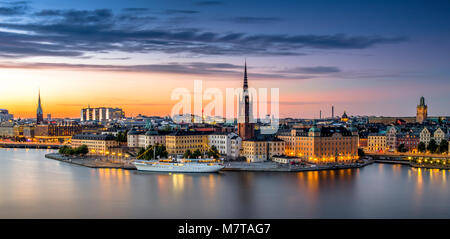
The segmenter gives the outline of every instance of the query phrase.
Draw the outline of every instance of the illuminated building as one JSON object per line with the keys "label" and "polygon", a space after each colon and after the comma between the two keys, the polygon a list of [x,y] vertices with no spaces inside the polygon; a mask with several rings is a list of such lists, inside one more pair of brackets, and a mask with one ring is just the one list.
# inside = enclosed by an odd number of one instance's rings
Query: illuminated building
{"label": "illuminated building", "polygon": [[193,152],[198,149],[202,154],[206,152],[209,148],[208,143],[208,136],[209,132],[182,131],[177,131],[166,135],[166,147],[168,154],[173,155],[180,155],[184,154],[188,150]]}
{"label": "illuminated building", "polygon": [[36,126],[34,130],[35,138],[38,139],[48,141],[65,140],[69,140],[72,136],[76,134],[80,134],[82,131],[82,126],[79,125],[71,122],[69,123],[48,124],[44,125],[43,124],[39,125],[36,125]]}
{"label": "illuminated building", "polygon": [[386,135],[382,133],[372,133],[368,135],[368,144],[367,151],[370,152],[384,152],[386,149]]}
{"label": "illuminated building", "polygon": [[87,121],[104,121],[119,120],[124,118],[125,114],[122,109],[118,108],[103,107],[93,108],[92,108],[88,106],[88,108],[83,108],[81,111],[81,116],[80,118],[82,122]]}
{"label": "illuminated building", "polygon": [[389,126],[386,131],[386,151],[395,152],[398,146],[397,137],[397,136],[400,132],[400,128],[399,128],[396,126]]}
{"label": "illuminated building", "polygon": [[276,138],[268,139],[260,139],[252,138],[254,139],[246,140],[242,141],[242,151],[241,156],[245,157],[248,162],[261,162],[271,160],[273,156],[278,156],[284,154],[285,147],[285,143],[280,139]]}
{"label": "illuminated building", "polygon": [[319,128],[315,125],[310,128],[293,129],[289,132],[281,132],[277,136],[285,142],[285,154],[288,156],[299,157],[305,160],[316,163],[352,162],[354,160],[358,158],[358,144],[359,138],[357,129],[353,127],[348,128],[342,127],[325,127]]}
{"label": "illuminated building", "polygon": [[164,131],[157,131],[155,130],[141,131],[132,130],[128,132],[127,137],[127,143],[128,147],[133,148],[146,148],[149,146],[158,144],[161,145],[165,145],[166,143],[166,135],[170,132]]}
{"label": "illuminated building", "polygon": [[410,152],[412,151],[416,151],[418,147],[418,145],[420,141],[420,137],[414,133],[410,132],[405,132],[407,133],[401,133],[397,135],[397,143],[396,141],[397,147],[403,144],[405,149]]}
{"label": "illuminated building", "polygon": [[82,145],[86,145],[89,149],[89,153],[94,154],[109,154],[109,152],[113,149],[111,148],[118,147],[120,143],[116,141],[114,136],[110,135],[106,135],[84,134],[77,134],[79,135],[74,135],[71,140],[71,146],[74,147],[78,147]]}
{"label": "illuminated building", "polygon": [[342,123],[343,122],[347,122],[349,119],[345,111],[344,112],[341,118]]}
{"label": "illuminated building", "polygon": [[242,139],[236,134],[234,133],[213,133],[209,135],[208,136],[208,144],[210,147],[215,146],[218,151],[221,155],[221,156],[235,159],[235,158],[239,157],[239,153],[241,146]]}
{"label": "illuminated building", "polygon": [[440,127],[436,129],[434,129],[430,127],[425,127],[421,130],[420,135],[420,142],[426,143],[425,144],[427,147],[431,139],[434,139],[438,145],[443,139],[447,138],[446,137],[446,133]]}
{"label": "illuminated building", "polygon": [[419,123],[423,123],[427,118],[427,105],[425,104],[425,100],[423,96],[420,98],[420,102],[418,106],[417,107],[416,122]]}

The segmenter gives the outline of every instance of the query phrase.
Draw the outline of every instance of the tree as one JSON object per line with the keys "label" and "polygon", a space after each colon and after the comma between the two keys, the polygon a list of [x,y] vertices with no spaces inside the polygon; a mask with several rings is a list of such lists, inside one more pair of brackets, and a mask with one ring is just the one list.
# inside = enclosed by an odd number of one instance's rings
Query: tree
{"label": "tree", "polygon": [[425,152],[426,150],[426,146],[424,142],[420,142],[418,145],[418,151],[421,152]]}
{"label": "tree", "polygon": [[124,130],[126,131],[120,132],[118,133],[116,137],[116,141],[119,142],[127,142],[127,138],[128,130]]}
{"label": "tree", "polygon": [[197,149],[193,152],[192,157],[193,158],[200,158],[198,157],[202,156],[202,154],[199,149]]}
{"label": "tree", "polygon": [[183,156],[186,160],[187,159],[191,158],[192,154],[190,150],[188,150],[190,149],[186,150]]}
{"label": "tree", "polygon": [[431,153],[435,153],[438,149],[438,147],[439,147],[434,139],[431,139],[428,145],[427,150],[431,152]]}
{"label": "tree", "polygon": [[211,146],[207,153],[208,157],[212,157],[216,159],[220,158],[220,154],[217,149],[216,146],[212,145],[214,146]]}
{"label": "tree", "polygon": [[358,149],[358,156],[361,157],[365,156],[365,153],[363,149],[359,148]]}
{"label": "tree", "polygon": [[89,150],[87,146],[86,145],[82,145],[76,148],[76,154],[79,154],[84,156],[85,155],[89,153]]}
{"label": "tree", "polygon": [[63,146],[59,149],[59,153],[65,155],[70,155],[70,151],[72,151],[72,148],[69,146],[65,145]]}
{"label": "tree", "polygon": [[442,142],[440,142],[438,150],[439,150],[439,153],[443,153],[448,152],[448,141],[444,139],[442,140],[440,141]]}
{"label": "tree", "polygon": [[406,152],[406,149],[404,144],[400,144],[397,149],[398,152]]}

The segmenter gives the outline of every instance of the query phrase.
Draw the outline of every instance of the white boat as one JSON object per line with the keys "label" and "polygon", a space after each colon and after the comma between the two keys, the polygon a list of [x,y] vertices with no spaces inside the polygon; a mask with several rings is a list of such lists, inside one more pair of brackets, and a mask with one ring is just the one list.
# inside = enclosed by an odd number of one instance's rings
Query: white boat
{"label": "white boat", "polygon": [[137,169],[141,171],[162,172],[169,172],[192,173],[208,173],[217,172],[224,168],[223,164],[216,163],[214,159],[184,159],[175,161],[169,160],[150,161],[142,160],[137,160],[133,162]]}

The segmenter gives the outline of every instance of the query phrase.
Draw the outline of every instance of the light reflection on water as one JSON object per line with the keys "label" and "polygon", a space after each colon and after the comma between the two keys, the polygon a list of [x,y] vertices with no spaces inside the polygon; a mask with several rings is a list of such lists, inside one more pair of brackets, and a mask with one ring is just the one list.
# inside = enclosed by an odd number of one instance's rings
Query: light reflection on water
{"label": "light reflection on water", "polygon": [[450,218],[450,209],[447,205],[450,198],[450,190],[447,184],[449,173],[445,170],[416,169],[400,165],[375,164],[359,169],[348,169],[332,171],[316,171],[297,173],[258,173],[228,172],[210,174],[149,173],[116,169],[92,169],[43,158],[52,150],[16,149],[0,149],[0,218]]}

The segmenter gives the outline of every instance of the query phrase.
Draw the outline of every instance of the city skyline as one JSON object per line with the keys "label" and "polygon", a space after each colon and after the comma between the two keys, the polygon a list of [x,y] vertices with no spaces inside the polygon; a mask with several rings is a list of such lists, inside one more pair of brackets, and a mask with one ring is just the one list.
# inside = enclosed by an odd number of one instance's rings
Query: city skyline
{"label": "city skyline", "polygon": [[41,90],[44,115],[51,113],[53,117],[79,117],[80,109],[90,105],[94,107],[122,107],[128,117],[140,114],[166,116],[177,101],[170,101],[170,91],[179,86],[193,88],[193,80],[203,80],[203,88],[218,87],[224,91],[228,87],[237,88],[241,86],[245,57],[248,64],[249,87],[280,87],[280,117],[319,118],[320,109],[324,118],[331,116],[331,105],[335,106],[335,116],[340,116],[345,111],[350,115],[413,116],[420,97],[424,96],[429,107],[429,116],[447,116],[450,86],[447,55],[450,36],[445,28],[450,4],[441,1],[431,5],[418,1],[381,3],[370,1],[360,5],[345,0],[335,5],[327,1],[286,1],[283,5],[262,1],[256,3],[231,1],[132,1],[127,3],[116,1],[95,1],[80,1],[75,4],[49,0],[36,2],[11,1],[3,2],[0,11],[0,36],[6,40],[0,45],[0,75],[3,85],[0,89],[0,108],[8,109],[15,117],[32,118],[36,115],[37,91]]}

